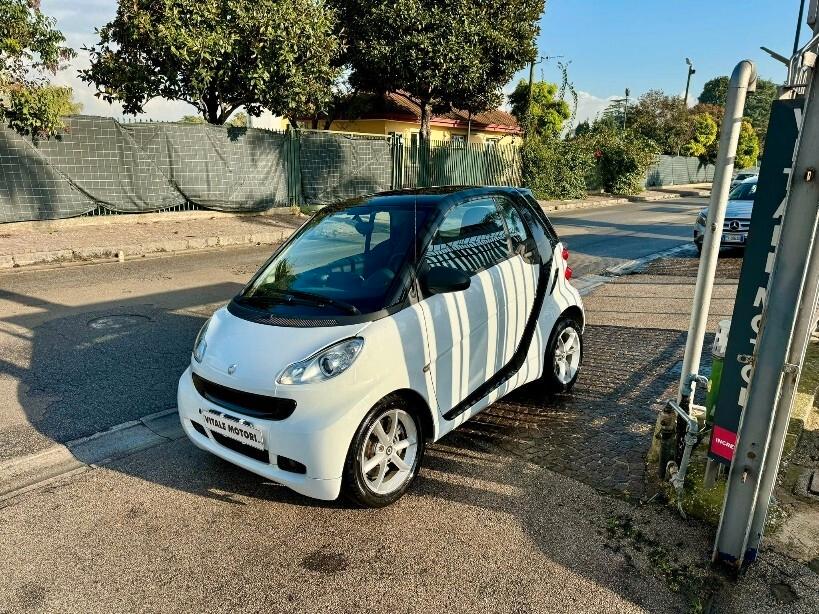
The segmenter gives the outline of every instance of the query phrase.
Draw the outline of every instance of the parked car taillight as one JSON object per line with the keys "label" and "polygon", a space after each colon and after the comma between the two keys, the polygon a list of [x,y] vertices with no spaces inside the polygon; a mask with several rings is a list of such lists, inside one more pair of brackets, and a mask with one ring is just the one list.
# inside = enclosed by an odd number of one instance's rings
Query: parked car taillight
{"label": "parked car taillight", "polygon": [[562,251],[562,255],[563,259],[567,261],[569,258],[569,252],[567,248],[565,246]]}
{"label": "parked car taillight", "polygon": [[567,266],[565,270],[565,276],[566,280],[570,280],[572,276],[573,272],[572,268]]}

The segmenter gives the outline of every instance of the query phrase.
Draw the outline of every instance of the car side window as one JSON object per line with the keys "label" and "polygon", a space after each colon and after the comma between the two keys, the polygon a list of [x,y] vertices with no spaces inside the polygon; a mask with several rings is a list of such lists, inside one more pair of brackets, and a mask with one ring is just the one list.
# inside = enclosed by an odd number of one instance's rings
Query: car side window
{"label": "car side window", "polygon": [[435,234],[428,248],[424,260],[427,267],[443,266],[462,270],[471,276],[500,262],[509,257],[508,237],[500,212],[493,199],[486,198],[464,202],[457,205],[448,212]]}
{"label": "car side window", "polygon": [[521,213],[530,230],[531,230],[535,241],[544,263],[550,261],[552,257],[554,249],[558,242],[557,234],[540,207],[536,200],[530,196],[526,195],[523,198],[525,202],[520,208]]}
{"label": "car side window", "polygon": [[527,250],[534,248],[530,233],[521,217],[522,214],[510,199],[504,196],[496,197],[503,215],[512,243],[511,247],[513,252],[517,252],[522,244]]}

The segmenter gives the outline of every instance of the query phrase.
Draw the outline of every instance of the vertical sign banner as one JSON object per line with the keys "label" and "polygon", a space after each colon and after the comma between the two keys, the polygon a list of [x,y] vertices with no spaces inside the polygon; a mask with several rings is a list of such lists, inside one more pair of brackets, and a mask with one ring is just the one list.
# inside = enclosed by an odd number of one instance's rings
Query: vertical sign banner
{"label": "vertical sign banner", "polygon": [[803,100],[780,100],[773,103],[759,178],[753,206],[751,221],[727,345],[725,360],[716,408],[708,457],[723,464],[730,464],[733,459],[741,413],[745,405],[752,368],[748,361],[740,362],[741,357],[753,355],[780,229],[788,181],[801,119]]}

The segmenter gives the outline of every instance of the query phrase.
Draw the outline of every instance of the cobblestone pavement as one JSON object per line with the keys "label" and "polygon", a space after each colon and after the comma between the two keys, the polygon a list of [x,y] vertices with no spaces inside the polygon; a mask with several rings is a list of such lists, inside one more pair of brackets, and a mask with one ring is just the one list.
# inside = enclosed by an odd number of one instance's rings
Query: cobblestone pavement
{"label": "cobblestone pavement", "polygon": [[[675,392],[685,345],[694,279],[683,272],[697,266],[697,257],[657,262],[652,272],[666,270],[667,274],[638,274],[621,277],[593,292],[586,300],[588,323],[585,336],[584,364],[574,390],[570,393],[548,398],[534,385],[523,387],[458,429],[464,445],[479,447],[488,444],[607,492],[644,499],[653,493],[652,479],[647,474],[645,462],[657,413]],[[730,317],[736,285],[733,279],[723,278],[715,290],[708,330],[713,330],[719,319]],[[704,344],[703,367],[708,367],[713,336],[709,333]],[[669,305],[669,293],[676,297]]]}
{"label": "cobblestone pavement", "polygon": [[[687,258],[668,258],[655,261],[649,264],[644,271],[648,275],[696,276],[698,271],[699,259],[689,257]],[[717,262],[716,278],[739,279],[743,259],[741,253],[731,250],[724,253]]]}

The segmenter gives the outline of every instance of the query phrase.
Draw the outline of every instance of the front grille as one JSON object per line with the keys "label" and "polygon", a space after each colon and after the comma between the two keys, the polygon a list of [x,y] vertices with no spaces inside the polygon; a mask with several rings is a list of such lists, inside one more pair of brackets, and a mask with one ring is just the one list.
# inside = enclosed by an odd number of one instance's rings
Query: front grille
{"label": "front grille", "polygon": [[260,462],[269,463],[269,455],[267,450],[261,450],[232,439],[214,431],[210,431],[214,440],[221,445],[236,452],[244,455]]}
{"label": "front grille", "polygon": [[296,407],[296,400],[279,398],[236,390],[207,380],[193,372],[192,377],[195,388],[202,397],[226,409],[246,416],[270,420],[283,420],[291,416]]}
{"label": "front grille", "polygon": [[746,219],[726,219],[723,226],[723,232],[748,232],[750,225],[750,221]]}

